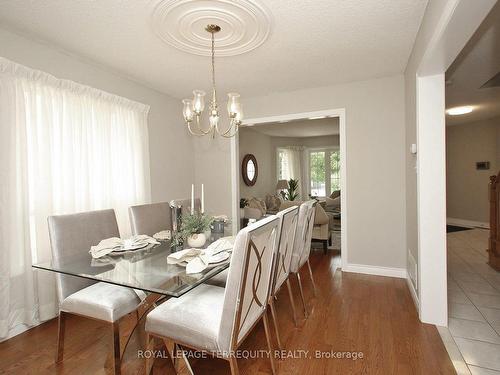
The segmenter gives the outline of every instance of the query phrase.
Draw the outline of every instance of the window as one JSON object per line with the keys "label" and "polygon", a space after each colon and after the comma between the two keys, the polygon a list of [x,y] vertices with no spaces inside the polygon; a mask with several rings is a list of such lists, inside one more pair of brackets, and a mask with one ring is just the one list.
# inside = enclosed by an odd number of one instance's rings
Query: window
{"label": "window", "polygon": [[278,180],[290,180],[289,165],[288,155],[285,151],[285,149],[278,149],[278,153],[277,157],[278,161]]}
{"label": "window", "polygon": [[334,191],[339,190],[341,189],[340,184],[340,152],[338,151],[334,151],[330,153],[330,194]]}
{"label": "window", "polygon": [[310,191],[312,196],[326,196],[326,172],[325,163],[326,151],[310,151]]}
{"label": "window", "polygon": [[309,187],[311,196],[322,197],[329,195],[336,190],[340,190],[340,151],[333,149],[314,149],[309,151],[309,170],[310,182]]}

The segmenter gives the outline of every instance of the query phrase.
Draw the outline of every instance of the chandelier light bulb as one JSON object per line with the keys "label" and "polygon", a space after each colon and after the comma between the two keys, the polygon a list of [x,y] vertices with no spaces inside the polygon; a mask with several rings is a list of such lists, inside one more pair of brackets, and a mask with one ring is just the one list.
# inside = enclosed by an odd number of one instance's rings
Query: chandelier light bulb
{"label": "chandelier light bulb", "polygon": [[239,111],[241,111],[241,105],[239,100],[240,96],[238,93],[228,93],[228,101],[227,105],[228,113],[231,118],[234,118]]}
{"label": "chandelier light bulb", "polygon": [[235,120],[238,125],[242,125],[241,124],[243,120],[243,112],[241,109],[236,113]]}
{"label": "chandelier light bulb", "polygon": [[193,93],[193,108],[195,112],[195,113],[200,114],[204,110],[205,106],[204,98],[206,94],[204,91],[198,90],[194,90]]}
{"label": "chandelier light bulb", "polygon": [[183,102],[183,114],[185,121],[189,123],[189,122],[193,121],[194,116],[193,109],[193,101],[189,99],[185,99],[181,102]]}

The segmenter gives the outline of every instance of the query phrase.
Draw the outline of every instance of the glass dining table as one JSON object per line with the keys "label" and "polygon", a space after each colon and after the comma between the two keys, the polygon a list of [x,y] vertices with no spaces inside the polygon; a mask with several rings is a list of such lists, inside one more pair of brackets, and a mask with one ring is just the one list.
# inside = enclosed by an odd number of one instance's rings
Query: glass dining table
{"label": "glass dining table", "polygon": [[[110,255],[94,260],[89,253],[84,251],[76,256],[69,256],[47,262],[33,264],[34,268],[45,270],[53,272],[131,288],[149,293],[154,293],[171,297],[179,297],[229,267],[229,262],[225,262],[215,265],[210,265],[204,271],[194,274],[186,274],[186,267],[167,263],[167,256],[173,252],[169,240],[161,244],[117,255]],[[212,234],[205,245],[206,246],[229,233],[223,234]]]}
{"label": "glass dining table", "polygon": [[[146,248],[115,255],[110,255],[95,259],[88,252],[84,251],[77,255],[69,256],[47,262],[32,264],[33,268],[52,272],[126,287],[133,288],[142,300],[136,311],[137,321],[126,339],[126,347],[132,335],[143,318],[150,309],[166,299],[180,297],[229,267],[229,260],[218,264],[210,265],[200,273],[192,274],[187,274],[184,266],[167,263],[167,256],[174,252],[169,240],[157,245],[151,245]],[[214,242],[220,238],[230,236],[230,231],[226,230],[221,234],[212,233],[204,247]]]}

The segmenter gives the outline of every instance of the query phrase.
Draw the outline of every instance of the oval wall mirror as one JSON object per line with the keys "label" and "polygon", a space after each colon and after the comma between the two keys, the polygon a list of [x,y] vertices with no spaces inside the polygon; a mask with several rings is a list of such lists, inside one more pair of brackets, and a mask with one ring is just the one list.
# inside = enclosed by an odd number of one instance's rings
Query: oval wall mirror
{"label": "oval wall mirror", "polygon": [[247,186],[252,186],[256,183],[258,175],[258,166],[256,158],[253,154],[248,154],[244,156],[242,164],[242,176],[244,181]]}

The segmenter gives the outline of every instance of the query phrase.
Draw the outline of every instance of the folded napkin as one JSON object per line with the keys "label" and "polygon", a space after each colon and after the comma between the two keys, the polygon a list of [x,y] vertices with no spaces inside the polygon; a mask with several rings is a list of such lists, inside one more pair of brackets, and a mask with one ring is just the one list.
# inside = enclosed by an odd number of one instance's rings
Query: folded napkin
{"label": "folded napkin", "polygon": [[121,248],[123,244],[123,240],[116,237],[111,237],[113,238],[108,238],[100,241],[98,245],[95,246],[91,246],[90,253],[93,258],[99,258],[108,254],[117,249]]}
{"label": "folded napkin", "polygon": [[235,236],[229,236],[227,237],[223,237],[217,240],[212,243],[207,247],[206,252],[210,254],[210,255],[214,255],[220,252],[225,251],[232,251],[234,244],[235,240]]}
{"label": "folded napkin", "polygon": [[171,231],[169,230],[164,230],[154,234],[153,237],[154,238],[160,241],[169,240],[171,239]]}
{"label": "folded napkin", "polygon": [[185,262],[186,264],[186,274],[194,274],[199,273],[206,269],[213,259],[218,259],[213,257],[217,254],[225,250],[221,250],[216,252],[206,251],[209,249],[196,249],[195,248],[182,250],[171,254],[167,257],[167,264],[179,264]]}
{"label": "folded napkin", "polygon": [[146,235],[138,235],[132,237],[128,239],[121,239],[117,237],[108,238],[101,241],[96,246],[92,246],[89,252],[93,258],[99,258],[109,254],[114,251],[121,251],[125,250],[129,247],[131,247],[142,244],[146,244],[150,245],[155,244],[161,244],[153,238]]}

